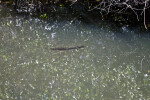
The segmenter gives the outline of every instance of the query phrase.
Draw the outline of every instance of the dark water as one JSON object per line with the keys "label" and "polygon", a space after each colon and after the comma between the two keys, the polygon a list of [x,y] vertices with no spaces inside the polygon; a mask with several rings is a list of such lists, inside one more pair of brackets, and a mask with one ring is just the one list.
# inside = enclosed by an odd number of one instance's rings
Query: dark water
{"label": "dark water", "polygon": [[[23,17],[14,17],[0,18],[0,100],[150,100],[150,42],[150,38],[149,34],[139,33],[137,31],[125,29],[123,33],[115,33],[110,30],[106,29],[95,28],[89,25],[82,25],[77,19],[73,24],[68,21],[54,22],[48,22],[35,18],[24,19]],[[73,47],[80,46],[84,44],[84,48],[71,50],[59,51],[52,50],[49,48],[63,47],[68,48]]]}

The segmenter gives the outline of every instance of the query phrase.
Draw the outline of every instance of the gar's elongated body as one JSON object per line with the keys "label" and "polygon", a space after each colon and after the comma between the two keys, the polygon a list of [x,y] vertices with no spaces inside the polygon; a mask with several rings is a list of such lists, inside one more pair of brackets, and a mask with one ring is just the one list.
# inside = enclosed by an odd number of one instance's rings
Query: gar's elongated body
{"label": "gar's elongated body", "polygon": [[49,49],[53,50],[63,50],[61,51],[65,50],[69,50],[76,49],[84,48],[83,44],[82,46],[70,47],[64,47],[52,48]]}

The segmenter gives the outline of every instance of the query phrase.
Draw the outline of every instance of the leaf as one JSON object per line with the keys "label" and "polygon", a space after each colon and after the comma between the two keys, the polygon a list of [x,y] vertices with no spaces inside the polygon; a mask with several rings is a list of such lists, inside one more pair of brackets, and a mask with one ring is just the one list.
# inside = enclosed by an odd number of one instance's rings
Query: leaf
{"label": "leaf", "polygon": [[11,23],[7,22],[7,25],[10,26],[10,24]]}
{"label": "leaf", "polygon": [[46,93],[49,91],[46,89],[45,92]]}
{"label": "leaf", "polygon": [[46,18],[47,14],[46,16],[46,13],[40,16],[41,17]]}
{"label": "leaf", "polygon": [[6,58],[6,55],[2,55],[3,58]]}

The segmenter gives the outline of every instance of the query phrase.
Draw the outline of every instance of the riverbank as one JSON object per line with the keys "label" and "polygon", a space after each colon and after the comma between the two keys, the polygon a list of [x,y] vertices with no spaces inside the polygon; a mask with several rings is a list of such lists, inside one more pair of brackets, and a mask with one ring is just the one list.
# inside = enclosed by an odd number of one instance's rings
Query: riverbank
{"label": "riverbank", "polygon": [[[47,3],[45,1],[33,2],[19,2],[18,0],[18,3],[13,2],[9,3],[7,2],[3,2],[2,5],[6,5],[12,9],[13,9],[13,12],[15,12],[19,14],[31,16],[38,17],[44,20],[67,20],[71,22],[71,23],[75,22],[76,19],[79,20],[84,23],[91,24],[95,26],[100,28],[103,27],[111,28],[113,30],[111,31],[117,30],[121,32],[124,27],[131,29],[135,28],[135,27],[142,31],[148,31],[150,27],[149,18],[147,13],[145,21],[144,20],[142,16],[144,15],[140,15],[137,18],[137,14],[134,11],[128,10],[126,12],[122,13],[115,12],[111,11],[110,10],[108,14],[108,11],[100,12],[103,10],[98,8],[98,6],[95,6],[101,3],[99,2],[93,2],[93,3],[89,1],[90,5],[85,2],[84,0],[80,0],[82,1],[72,2],[62,2],[62,1]],[[147,12],[148,14],[149,10],[147,7]],[[109,23],[113,25],[108,25]],[[95,7],[97,7],[97,8],[93,8]],[[117,4],[116,7],[118,6]]]}

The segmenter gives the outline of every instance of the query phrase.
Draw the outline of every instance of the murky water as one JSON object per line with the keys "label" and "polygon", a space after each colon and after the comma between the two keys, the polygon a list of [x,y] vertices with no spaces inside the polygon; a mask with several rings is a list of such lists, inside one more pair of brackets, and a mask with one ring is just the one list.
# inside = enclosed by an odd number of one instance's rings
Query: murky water
{"label": "murky water", "polygon": [[[69,21],[55,22],[47,22],[34,18],[25,19],[22,17],[13,17],[11,18],[2,18],[0,21],[0,100],[149,100],[150,98],[150,39],[150,35],[138,34],[133,30],[126,30],[122,33],[114,33],[109,30],[105,29],[94,28],[93,26],[87,25],[82,25],[79,21],[75,21],[75,23],[70,23]],[[62,47],[71,47],[80,46],[83,45],[86,47],[79,49],[67,50],[63,51],[51,50],[51,48]]]}

